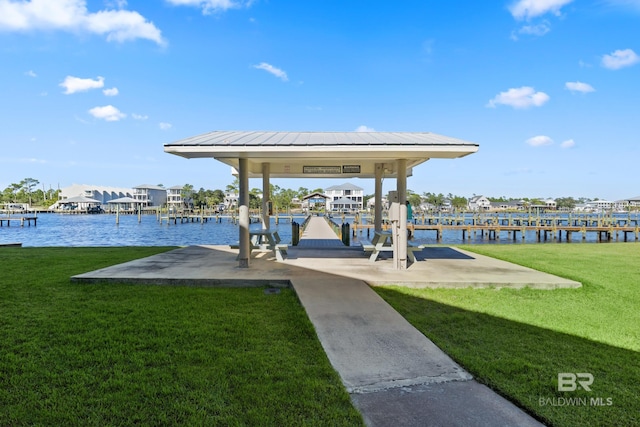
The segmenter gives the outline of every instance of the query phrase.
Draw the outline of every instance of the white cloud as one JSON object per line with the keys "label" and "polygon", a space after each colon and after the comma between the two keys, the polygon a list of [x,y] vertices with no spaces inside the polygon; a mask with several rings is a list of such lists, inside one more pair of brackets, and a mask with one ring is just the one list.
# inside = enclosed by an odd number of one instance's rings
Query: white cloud
{"label": "white cloud", "polygon": [[573,139],[569,139],[562,142],[560,145],[561,148],[566,149],[571,148],[575,146],[575,142]]}
{"label": "white cloud", "polygon": [[614,70],[633,65],[640,61],[640,57],[631,49],[625,49],[623,50],[617,50],[610,54],[602,56],[602,66],[609,69]]}
{"label": "white cloud", "polygon": [[122,9],[126,7],[128,3],[127,0],[105,0],[105,5],[110,8]]}
{"label": "white cloud", "polygon": [[375,129],[369,127],[364,125],[359,125],[355,130],[355,132],[376,132]]}
{"label": "white cloud", "polygon": [[106,105],[108,106],[96,107],[89,110],[89,114],[90,114],[96,118],[105,120],[106,121],[118,121],[126,117],[126,114],[122,113],[119,109],[111,105]]}
{"label": "white cloud", "polygon": [[172,128],[172,124],[164,122],[160,122],[159,124],[159,128],[162,130],[168,130]]}
{"label": "white cloud", "polygon": [[146,115],[142,115],[134,113],[133,112],[132,117],[133,119],[138,120],[147,120],[148,118],[148,116]]}
{"label": "white cloud", "polygon": [[553,140],[550,137],[542,135],[540,135],[528,139],[526,142],[529,145],[535,147],[544,146],[553,144]]}
{"label": "white cloud", "polygon": [[578,81],[574,82],[566,82],[565,85],[566,89],[567,89],[573,92],[578,92],[585,93],[594,92],[595,90],[591,85],[581,82]]}
{"label": "white cloud", "polygon": [[[0,30],[15,31],[48,30],[58,30],[72,32],[82,31],[106,36],[107,40],[122,42],[139,38],[151,40],[162,46],[165,42],[161,35],[161,31],[137,12],[125,10],[103,10],[91,14],[87,9],[86,0],[40,0],[22,1],[0,0]],[[127,5],[120,1],[118,5]]]}
{"label": "white cloud", "polygon": [[193,6],[202,8],[204,14],[208,14],[220,11],[225,11],[234,8],[240,8],[246,6],[248,7],[252,4],[253,0],[237,1],[239,0],[167,0],[170,4],[181,6]]}
{"label": "white cloud", "polygon": [[620,7],[636,11],[640,11],[640,0],[604,0],[608,3],[613,6]]}
{"label": "white cloud", "polygon": [[519,0],[509,6],[509,10],[514,18],[520,20],[525,19],[529,19],[544,15],[548,13],[551,13],[555,15],[560,15],[560,9],[564,6],[572,2],[574,0]]}
{"label": "white cloud", "polygon": [[48,161],[44,159],[32,158],[21,158],[17,160],[22,163],[42,164],[46,164],[49,162]]}
{"label": "white cloud", "polygon": [[542,36],[546,34],[550,31],[550,25],[548,21],[541,22],[543,23],[532,25],[526,25],[522,27],[518,30],[518,34],[521,34],[533,36]]}
{"label": "white cloud", "polygon": [[115,96],[119,94],[119,90],[115,87],[113,88],[105,89],[103,90],[103,94],[106,96]]}
{"label": "white cloud", "polygon": [[288,77],[286,73],[286,72],[267,63],[263,62],[261,63],[253,66],[253,68],[260,69],[264,70],[273,75],[279,78],[283,81],[288,81]]}
{"label": "white cloud", "polygon": [[67,76],[63,82],[58,85],[66,89],[64,93],[67,94],[72,94],[78,92],[89,91],[87,90],[102,88],[104,85],[104,78],[100,76],[95,80],[89,78],[85,79],[72,76]]}
{"label": "white cloud", "polygon": [[33,78],[37,77],[37,74],[32,70],[30,70],[24,73],[26,76],[33,77]]}
{"label": "white cloud", "polygon": [[525,86],[518,88],[512,88],[505,92],[501,92],[488,102],[487,107],[495,108],[499,104],[507,105],[517,109],[524,109],[533,106],[539,107],[546,103],[550,98],[545,92],[535,92],[534,88]]}

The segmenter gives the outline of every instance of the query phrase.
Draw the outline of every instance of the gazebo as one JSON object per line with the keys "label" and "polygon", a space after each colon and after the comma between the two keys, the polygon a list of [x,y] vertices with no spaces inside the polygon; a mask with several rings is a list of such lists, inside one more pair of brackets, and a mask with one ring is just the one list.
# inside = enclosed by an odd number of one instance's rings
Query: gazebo
{"label": "gazebo", "polygon": [[126,211],[128,210],[132,210],[140,207],[141,203],[140,201],[130,197],[120,197],[122,198],[113,199],[107,202],[110,208],[113,206],[117,209],[121,209]]}
{"label": "gazebo", "polygon": [[[406,187],[407,177],[412,175],[413,168],[432,158],[458,158],[474,153],[478,150],[478,144],[432,133],[382,132],[288,132],[266,131],[216,131],[164,144],[164,151],[190,159],[197,158],[213,158],[235,168],[239,179],[239,267],[249,267],[250,259],[249,220],[249,177],[263,177],[263,194],[269,195],[269,178],[375,178],[375,202],[374,225],[377,231],[382,229],[382,179],[390,177],[397,179],[398,218],[406,218]],[[398,221],[399,239],[394,248],[394,262],[397,269],[407,269],[407,242],[406,221]],[[268,208],[268,197],[262,198],[263,225],[269,227]]]}

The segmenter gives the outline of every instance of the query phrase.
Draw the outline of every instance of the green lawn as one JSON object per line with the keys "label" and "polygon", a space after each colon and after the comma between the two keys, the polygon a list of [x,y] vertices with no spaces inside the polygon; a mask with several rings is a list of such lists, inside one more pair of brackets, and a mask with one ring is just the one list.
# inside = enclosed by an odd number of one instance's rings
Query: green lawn
{"label": "green lawn", "polygon": [[0,425],[249,425],[297,426],[304,425],[362,425],[362,420],[320,346],[313,328],[292,290],[284,289],[280,294],[268,295],[261,288],[229,289],[154,286],[70,284],[70,276],[164,251],[169,248],[0,248],[2,271],[0,281]]}
{"label": "green lawn", "polygon": [[[583,288],[558,290],[432,289],[419,290],[396,287],[376,288],[377,292],[420,330],[474,375],[479,380],[521,406],[547,424],[561,426],[605,425],[618,426],[640,426],[640,286],[640,243],[617,243],[613,244],[576,244],[486,245],[460,246],[463,248],[582,282]],[[590,373],[595,378],[590,390],[558,391],[558,373]]]}

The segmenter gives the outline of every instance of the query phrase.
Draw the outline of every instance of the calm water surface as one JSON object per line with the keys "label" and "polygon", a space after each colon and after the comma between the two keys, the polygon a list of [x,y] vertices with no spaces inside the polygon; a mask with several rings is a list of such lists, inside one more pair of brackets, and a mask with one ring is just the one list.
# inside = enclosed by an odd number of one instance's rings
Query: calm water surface
{"label": "calm water surface", "polygon": [[[118,225],[114,214],[87,215],[39,214],[36,226],[28,226],[20,227],[17,223],[0,228],[0,243],[22,242],[23,246],[181,246],[201,244],[221,245],[238,242],[238,227],[225,217],[220,224],[213,221],[202,223],[180,223],[167,225],[166,220],[162,225],[158,222],[155,215],[142,215],[139,223],[137,215],[121,215]],[[283,241],[291,242],[291,225],[290,221],[276,225],[273,219],[272,228],[277,229]],[[260,229],[261,224],[251,224],[251,228]],[[301,223],[304,218],[293,218]]]}
{"label": "calm water surface", "polygon": [[[25,246],[181,246],[202,244],[219,245],[232,244],[238,242],[238,226],[225,217],[220,224],[213,221],[198,223],[159,224],[155,215],[143,215],[139,223],[137,215],[121,215],[118,225],[114,214],[86,215],[40,214],[36,225],[21,227],[15,223],[9,227],[0,227],[0,243],[20,242]],[[461,231],[444,231],[442,242],[437,242],[435,232],[417,230],[412,241],[413,244],[460,244],[464,243],[479,244],[493,243],[506,244],[537,243],[536,237],[533,232],[527,234],[524,241],[519,237],[514,241],[503,232],[500,240],[488,240],[478,233],[470,239],[462,240]],[[271,228],[277,230],[283,242],[290,243],[292,226],[288,219],[277,225],[272,217]],[[588,233],[584,242],[580,233],[574,233],[573,244],[597,242],[596,233]],[[351,245],[358,245],[358,239],[368,239],[366,230],[351,239]],[[294,217],[294,221],[300,224],[304,221],[304,216]],[[250,226],[258,230],[261,226],[258,222]],[[343,219],[339,217],[333,220],[341,225]],[[345,222],[353,222],[353,217],[346,217]],[[550,235],[548,243],[555,242]]]}

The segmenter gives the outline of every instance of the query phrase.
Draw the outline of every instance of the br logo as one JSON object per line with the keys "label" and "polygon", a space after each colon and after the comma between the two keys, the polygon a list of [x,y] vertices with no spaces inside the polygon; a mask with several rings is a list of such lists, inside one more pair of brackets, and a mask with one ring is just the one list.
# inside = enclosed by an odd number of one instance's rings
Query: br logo
{"label": "br logo", "polygon": [[558,373],[558,391],[575,391],[579,386],[586,391],[591,391],[590,385],[594,382],[594,378],[592,374],[588,373]]}

